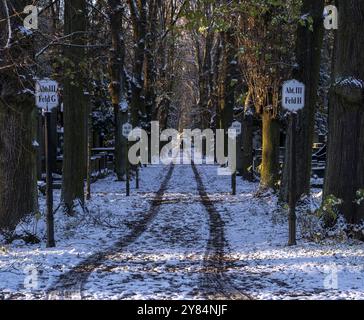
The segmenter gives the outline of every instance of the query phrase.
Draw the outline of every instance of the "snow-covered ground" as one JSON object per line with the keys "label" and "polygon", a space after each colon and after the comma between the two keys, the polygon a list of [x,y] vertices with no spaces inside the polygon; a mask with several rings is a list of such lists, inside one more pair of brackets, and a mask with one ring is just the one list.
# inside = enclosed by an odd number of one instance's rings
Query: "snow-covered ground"
{"label": "snow-covered ground", "polygon": [[[226,291],[226,298],[242,298],[248,296],[254,299],[364,299],[364,245],[358,242],[342,243],[313,243],[299,237],[297,247],[287,247],[287,220],[273,195],[257,196],[258,184],[244,182],[238,177],[237,196],[230,195],[230,177],[218,176],[216,166],[196,166],[207,195],[203,198],[191,165],[176,165],[173,171],[168,166],[149,166],[142,169],[140,190],[133,189],[131,197],[127,198],[124,193],[125,185],[110,176],[92,185],[93,197],[87,204],[88,212],[81,213],[75,217],[66,217],[58,210],[55,221],[57,248],[47,249],[44,244],[44,221],[38,220],[36,231],[42,238],[42,244],[29,245],[17,240],[8,246],[0,242],[0,299],[65,298],[102,299],[195,299],[216,297],[221,298],[221,291]],[[35,218],[22,224],[19,229],[34,231],[36,222]],[[68,275],[74,282],[62,292],[62,275]],[[165,189],[158,196],[157,192],[164,180],[166,184]],[[78,276],[76,265],[81,265],[82,277]],[[222,227],[216,229],[216,221],[222,221]],[[208,293],[205,287],[210,284],[212,289]],[[57,204],[60,195],[58,191],[55,196]],[[170,170],[170,180],[165,178]]]}
{"label": "snow-covered ground", "polygon": [[277,205],[276,196],[256,197],[257,185],[252,183],[245,183],[238,180],[238,193],[236,197],[225,192],[229,190],[229,178],[223,177],[214,177],[215,168],[205,166],[201,171],[211,199],[216,201],[216,205],[226,224],[226,238],[230,251],[230,258],[234,260],[233,267],[227,271],[238,287],[243,289],[255,299],[364,299],[364,246],[361,242],[320,244],[309,242],[301,238],[298,231],[298,245],[293,247],[287,247],[288,231],[288,223],[285,215]]}

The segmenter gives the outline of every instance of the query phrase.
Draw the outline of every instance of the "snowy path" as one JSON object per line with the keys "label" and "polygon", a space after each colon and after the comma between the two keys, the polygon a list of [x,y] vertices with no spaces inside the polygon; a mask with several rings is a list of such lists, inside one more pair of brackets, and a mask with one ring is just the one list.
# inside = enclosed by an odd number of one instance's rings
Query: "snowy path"
{"label": "snowy path", "polygon": [[[126,243],[122,240],[123,245],[111,250],[107,254],[95,255],[97,262],[89,260],[82,264],[83,271],[79,277],[79,268],[70,273],[73,290],[82,289],[82,298],[115,299],[124,299],[157,298],[161,299],[196,298],[228,298],[247,299],[245,295],[239,294],[238,290],[234,289],[222,275],[225,268],[223,225],[219,215],[214,209],[204,190],[203,183],[195,167],[179,165],[175,167],[172,177],[170,170],[159,193],[158,205],[152,206],[153,218],[150,226],[144,222],[142,228],[136,227],[138,236],[134,236]],[[70,287],[67,281],[60,281],[58,289]],[[87,271],[92,269],[91,276]]]}
{"label": "snowy path", "polygon": [[[133,188],[131,197],[127,198],[124,194],[125,183],[114,181],[112,175],[92,185],[93,197],[88,203],[89,213],[70,218],[58,212],[56,216],[56,232],[57,248],[50,249],[44,248],[44,238],[41,244],[26,245],[18,240],[10,245],[0,245],[0,299],[28,299],[67,298],[100,299],[278,299],[364,299],[364,246],[361,242],[331,243],[315,243],[299,238],[297,247],[287,247],[287,220],[274,195],[256,196],[258,184],[245,182],[238,178],[236,197],[231,195],[230,177],[218,176],[216,166],[175,165],[171,166],[151,166],[142,169],[140,191]],[[34,221],[30,220],[19,227],[30,230],[34,228]],[[44,236],[44,222],[40,220],[37,232],[40,236]]]}
{"label": "snowy path", "polygon": [[196,166],[192,162],[192,167],[197,184],[200,197],[209,217],[209,239],[207,245],[207,249],[204,260],[204,265],[203,290],[206,292],[205,297],[212,299],[238,299],[243,300],[252,299],[248,295],[243,293],[236,288],[231,280],[224,275],[229,265],[228,256],[230,253],[226,252],[226,245],[224,221],[222,219],[220,214],[216,209],[214,204],[210,198],[207,192],[200,174]]}
{"label": "snowy path", "polygon": [[50,294],[57,294],[58,291],[69,291],[74,292],[81,291],[81,297],[83,292],[83,288],[85,283],[92,272],[99,267],[112,256],[117,252],[119,252],[137,240],[146,230],[157,214],[162,200],[173,172],[174,166],[170,166],[166,175],[158,191],[152,200],[150,208],[147,213],[143,214],[141,219],[133,221],[129,232],[120,239],[117,243],[110,248],[104,251],[98,252],[92,255],[65,274],[62,275],[57,283],[48,290]]}
{"label": "snowy path", "polygon": [[314,243],[301,238],[298,232],[298,246],[287,247],[288,231],[288,222],[285,214],[277,203],[277,199],[273,194],[262,197],[255,196],[259,186],[254,183],[243,182],[238,178],[237,191],[237,196],[230,195],[230,177],[216,177],[216,166],[203,166],[200,171],[210,199],[215,205],[225,224],[225,237],[230,254],[231,266],[226,274],[237,288],[241,288],[254,299],[364,299],[364,243],[355,241],[339,242],[330,241],[319,243]]}
{"label": "snowy path", "polygon": [[[203,211],[203,207],[199,201],[192,171],[190,166],[176,166],[169,184],[161,202],[158,213],[150,226],[139,239],[126,248],[126,250],[113,256],[100,268],[93,273],[85,287],[85,296],[103,298],[111,297],[115,299],[162,298],[193,298],[198,293],[199,285],[199,274],[202,268],[202,261],[208,234],[208,226]],[[105,288],[105,283],[110,283],[109,287]]]}

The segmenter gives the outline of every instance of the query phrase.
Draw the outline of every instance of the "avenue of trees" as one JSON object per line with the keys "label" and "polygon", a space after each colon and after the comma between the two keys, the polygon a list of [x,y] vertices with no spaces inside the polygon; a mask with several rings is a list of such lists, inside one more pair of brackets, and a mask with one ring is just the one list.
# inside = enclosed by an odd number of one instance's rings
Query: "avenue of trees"
{"label": "avenue of trees", "polygon": [[[364,93],[364,38],[360,32],[364,26],[364,4],[362,0],[339,0],[334,3],[322,0],[233,0],[53,0],[0,0],[0,229],[13,230],[24,216],[38,212],[37,126],[39,114],[34,102],[35,78],[49,77],[60,82],[63,107],[64,141],[62,180],[62,208],[68,214],[75,214],[75,206],[84,205],[90,130],[98,130],[115,145],[115,173],[119,180],[125,179],[126,157],[126,140],[121,133],[122,124],[128,121],[149,130],[150,121],[159,120],[161,128],[199,128],[228,129],[234,119],[243,122],[243,133],[241,137],[242,154],[238,167],[243,178],[251,181],[255,178],[252,171],[253,153],[253,132],[256,125],[261,129],[262,161],[260,168],[261,190],[273,189],[283,201],[288,202],[290,168],[292,164],[290,151],[291,135],[289,116],[281,106],[281,89],[284,81],[295,78],[306,85],[305,108],[297,113],[295,173],[297,183],[296,200],[310,193],[312,148],[316,116],[320,113],[328,116],[327,162],[322,201],[332,196],[342,201],[338,209],[350,223],[359,223],[364,217]],[[324,6],[335,4],[339,12],[339,26],[337,30],[324,30]],[[27,14],[22,12],[29,3],[39,7],[39,29],[24,29],[23,21]],[[281,134],[287,132],[283,168],[280,164]]]}

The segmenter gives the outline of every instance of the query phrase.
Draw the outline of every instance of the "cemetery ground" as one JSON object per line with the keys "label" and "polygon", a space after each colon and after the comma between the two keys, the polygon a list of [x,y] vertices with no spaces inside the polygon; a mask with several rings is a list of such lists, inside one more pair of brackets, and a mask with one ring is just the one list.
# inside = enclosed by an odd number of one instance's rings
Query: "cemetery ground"
{"label": "cemetery ground", "polygon": [[[249,183],[237,178],[237,196],[231,195],[230,176],[217,176],[217,166],[209,165],[152,165],[141,169],[140,189],[136,190],[132,181],[131,197],[125,197],[125,182],[118,182],[112,174],[92,184],[92,199],[86,203],[86,208],[73,217],[65,216],[59,209],[55,216],[56,248],[45,248],[45,225],[43,216],[24,221],[17,229],[18,234],[35,233],[42,242],[34,244],[25,244],[23,240],[17,240],[8,245],[2,238],[0,250],[0,299],[274,299],[364,299],[364,247],[362,243],[347,239],[342,242],[337,236],[323,242],[309,240],[302,236],[307,230],[307,221],[303,221],[299,210],[298,229],[298,246],[287,247],[288,230],[287,211],[281,207],[275,195],[269,193],[261,194],[257,183]],[[301,211],[315,208],[320,202],[321,190],[316,189]],[[55,192],[55,204],[59,202],[60,192]],[[41,197],[41,208],[45,205],[45,199]]]}

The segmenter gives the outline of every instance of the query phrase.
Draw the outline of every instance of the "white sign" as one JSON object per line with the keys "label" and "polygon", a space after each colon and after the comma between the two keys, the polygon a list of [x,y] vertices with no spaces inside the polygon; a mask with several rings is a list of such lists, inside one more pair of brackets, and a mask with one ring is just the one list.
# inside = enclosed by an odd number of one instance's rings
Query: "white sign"
{"label": "white sign", "polygon": [[44,109],[48,111],[58,106],[59,102],[58,97],[58,83],[55,81],[48,79],[44,79],[42,80],[38,80],[36,83],[36,103],[37,107]]}
{"label": "white sign", "polygon": [[231,129],[235,129],[237,135],[240,135],[242,132],[242,124],[238,121],[234,121],[231,126]]}
{"label": "white sign", "polygon": [[131,124],[129,123],[125,123],[124,125],[123,123],[122,130],[122,135],[126,138],[128,138],[132,130],[133,129]]}
{"label": "white sign", "polygon": [[305,104],[305,86],[303,83],[299,82],[296,80],[289,80],[291,81],[287,81],[283,84],[282,95],[282,106],[286,109],[293,112],[301,109],[304,108]]}

